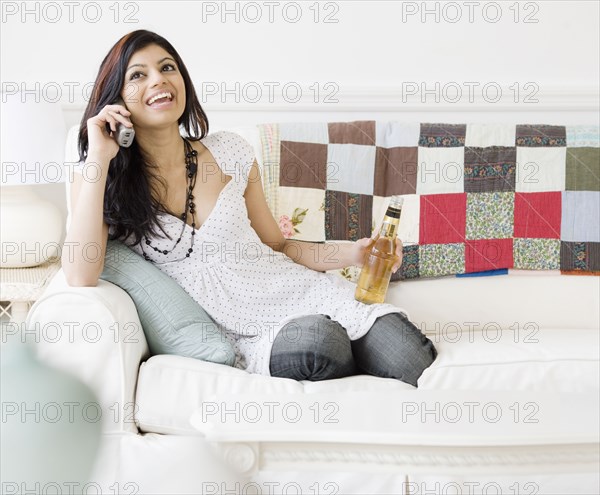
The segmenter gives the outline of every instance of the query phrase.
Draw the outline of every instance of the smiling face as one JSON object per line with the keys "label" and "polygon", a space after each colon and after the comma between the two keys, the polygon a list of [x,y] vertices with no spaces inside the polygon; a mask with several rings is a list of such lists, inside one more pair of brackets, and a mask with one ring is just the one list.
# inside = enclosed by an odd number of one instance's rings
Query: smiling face
{"label": "smiling face", "polygon": [[158,45],[152,44],[134,53],[128,63],[121,95],[128,109],[131,113],[131,122],[138,127],[160,127],[170,125],[178,121],[185,109],[186,97],[184,80],[175,61],[171,55]]}

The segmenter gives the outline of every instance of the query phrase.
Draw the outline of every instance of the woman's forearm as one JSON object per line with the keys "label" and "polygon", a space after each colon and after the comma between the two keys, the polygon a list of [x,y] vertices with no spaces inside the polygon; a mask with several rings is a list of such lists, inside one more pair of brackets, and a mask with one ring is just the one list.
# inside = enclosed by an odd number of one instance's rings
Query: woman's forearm
{"label": "woman's forearm", "polygon": [[79,191],[76,203],[71,205],[71,218],[70,227],[66,235],[61,259],[61,263],[67,280],[69,284],[79,286],[96,285],[104,263],[104,251],[106,244],[106,240],[103,230],[103,211],[104,191],[109,163],[106,159],[89,156],[86,162],[86,166],[91,163],[95,167],[96,180],[90,181],[80,178],[78,187]]}
{"label": "woman's forearm", "polygon": [[339,242],[328,242],[324,243],[292,240],[287,238],[281,251],[296,262],[314,270],[322,272],[346,267],[355,264],[351,254],[352,244]]}

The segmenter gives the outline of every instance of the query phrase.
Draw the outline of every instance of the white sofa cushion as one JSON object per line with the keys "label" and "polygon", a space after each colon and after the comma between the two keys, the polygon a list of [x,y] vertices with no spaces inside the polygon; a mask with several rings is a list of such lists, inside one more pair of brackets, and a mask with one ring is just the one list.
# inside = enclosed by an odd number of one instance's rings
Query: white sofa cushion
{"label": "white sofa cushion", "polygon": [[[599,347],[598,332],[591,330],[562,330],[544,329],[538,336],[538,342],[515,342],[509,333],[505,333],[500,340],[493,342],[482,332],[472,332],[465,341],[453,342],[442,340],[436,344],[439,354],[432,366],[425,370],[419,381],[419,389],[436,390],[503,391],[597,393],[599,386]],[[189,420],[192,414],[206,400],[212,400],[220,395],[230,398],[234,394],[285,395],[293,394],[357,392],[361,391],[391,393],[413,390],[412,386],[396,380],[363,375],[319,382],[299,381],[252,374],[233,368],[176,356],[153,356],[141,366],[136,399],[138,410],[136,417],[140,430],[147,432],[183,434],[195,434]]]}
{"label": "white sofa cushion", "polygon": [[452,331],[459,327],[487,328],[490,333],[496,328],[513,329],[518,327],[522,336],[533,334],[535,329],[598,329],[600,325],[600,277],[561,275],[556,272],[512,271],[507,275],[476,277],[451,277],[393,282],[385,301],[409,310],[411,320],[426,334]]}
{"label": "white sofa cushion", "polygon": [[437,360],[424,371],[418,382],[419,389],[430,390],[533,391],[537,392],[596,393],[600,386],[599,334],[597,330],[541,329],[533,339],[516,341],[514,332],[505,330],[498,333],[473,332],[467,331],[431,337],[439,353]]}
{"label": "white sofa cushion", "polygon": [[271,377],[254,374],[235,368],[177,356],[162,355],[153,357],[141,365],[136,396],[137,413],[136,420],[141,431],[148,432],[179,434],[196,434],[189,421],[192,413],[208,398],[224,395],[256,393],[260,395],[277,394],[283,395],[327,392],[390,391],[414,388],[412,386],[396,380],[363,375],[319,382],[297,381],[291,379]]}

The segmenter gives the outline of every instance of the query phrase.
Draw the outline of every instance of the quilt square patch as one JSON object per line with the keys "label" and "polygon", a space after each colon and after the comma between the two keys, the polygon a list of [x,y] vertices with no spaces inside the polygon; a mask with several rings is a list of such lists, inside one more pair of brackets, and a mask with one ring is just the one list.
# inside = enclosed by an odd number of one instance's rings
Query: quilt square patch
{"label": "quilt square patch", "polygon": [[327,123],[293,123],[281,123],[279,127],[280,141],[291,141],[309,143],[329,144],[328,128]]}
{"label": "quilt square patch", "polygon": [[466,212],[466,207],[467,195],[463,193],[457,194],[424,195],[420,197],[420,209],[419,244],[425,244],[463,243],[465,238]]}
{"label": "quilt square patch", "polygon": [[279,210],[278,218],[275,218],[284,237],[300,240],[312,241],[317,242],[325,240],[324,222],[325,212],[325,190],[320,189],[300,188],[290,188],[280,187]]}
{"label": "quilt square patch", "polygon": [[566,147],[566,126],[542,125],[526,125],[516,125],[516,146],[533,147],[551,146],[562,147]]}
{"label": "quilt square patch", "polygon": [[347,193],[345,192],[327,190],[325,193],[325,236],[326,240],[346,240],[355,241],[364,237],[370,237],[372,228],[372,209],[373,197],[365,195]]}
{"label": "quilt square patch", "polygon": [[420,131],[419,146],[424,147],[463,147],[465,144],[466,124],[429,124],[425,123],[420,125]]}
{"label": "quilt square patch", "polygon": [[341,145],[339,144],[328,144],[327,167],[327,189],[357,194],[368,195],[373,194],[376,147],[372,146],[366,146],[350,144]]}
{"label": "quilt square patch", "polygon": [[420,125],[416,123],[388,122],[380,121],[376,121],[376,145],[383,148],[404,147],[418,147],[420,132]]}
{"label": "quilt square patch", "polygon": [[465,272],[469,273],[486,271],[512,267],[513,263],[513,239],[483,239],[481,240],[474,240],[466,241],[465,246]]}
{"label": "quilt square patch", "polygon": [[516,140],[516,126],[512,124],[501,124],[473,123],[467,125],[466,129],[465,146],[472,147],[477,147],[481,148],[494,146],[501,147],[514,147]]}
{"label": "quilt square patch", "polygon": [[586,271],[600,271],[600,243],[592,242],[569,242],[561,241],[560,264],[561,270]]}
{"label": "quilt square patch", "polygon": [[[418,244],[419,240],[420,216],[420,200],[418,195],[405,195],[400,221],[398,235],[402,240],[404,242],[410,244]],[[379,216],[378,218],[383,218],[383,216]]]}
{"label": "quilt square patch", "polygon": [[391,280],[403,280],[417,278],[419,277],[419,245],[411,245],[403,247],[403,260],[400,269],[394,274],[392,276]]}
{"label": "quilt square patch", "polygon": [[484,192],[480,193],[467,193],[466,232],[466,239],[470,240],[485,239],[498,239],[509,238],[513,236],[514,198],[514,193],[510,192]]}
{"label": "quilt square patch", "polygon": [[376,152],[374,186],[373,195],[386,196],[412,194],[416,193],[417,162],[418,147],[403,147],[385,148],[377,147]]}
{"label": "quilt square patch", "polygon": [[566,127],[567,147],[600,147],[600,135],[598,131],[598,126],[588,125],[568,125]]}
{"label": "quilt square patch", "polygon": [[328,123],[329,143],[344,144],[369,145],[375,146],[376,140],[375,121],[353,121],[355,122]]}
{"label": "quilt square patch", "polygon": [[327,158],[328,146],[323,144],[286,141],[281,141],[280,164],[280,176],[279,185],[285,187],[303,187],[321,189],[326,189]]}
{"label": "quilt square patch", "polygon": [[420,246],[419,253],[419,273],[421,277],[434,277],[464,273],[465,271],[465,245],[462,243],[453,243],[451,244],[432,244]]}
{"label": "quilt square patch", "polygon": [[566,182],[565,186],[566,190],[585,191],[600,191],[600,148],[586,147],[580,147],[576,148],[567,148],[566,155]]}
{"label": "quilt square patch", "polygon": [[515,191],[516,159],[516,147],[502,147],[494,146],[485,148],[475,147],[465,147],[465,164],[464,187],[465,192],[510,191]]}
{"label": "quilt square patch", "polygon": [[534,193],[515,193],[514,222],[514,236],[524,238],[540,238],[559,239],[561,236],[561,212],[562,206],[561,191],[556,192]]}
{"label": "quilt square patch", "polygon": [[519,192],[533,192],[560,191],[565,189],[566,159],[567,147],[517,147],[517,162],[516,183],[515,190]]}
{"label": "quilt square patch", "polygon": [[513,239],[514,269],[535,270],[556,270],[560,269],[560,251],[561,241],[557,239],[538,239],[517,238]]}
{"label": "quilt square patch", "polygon": [[464,147],[418,147],[418,165],[416,191],[419,194],[464,193]]}
{"label": "quilt square patch", "polygon": [[280,176],[281,148],[279,126],[272,124],[259,125],[259,133],[262,146],[262,168],[261,173],[263,180],[263,188],[266,200],[269,207],[275,218],[277,218],[279,205],[278,206]]}
{"label": "quilt square patch", "polygon": [[592,242],[600,242],[600,192],[588,191],[564,191],[562,194],[562,216],[560,238],[564,241],[581,242],[579,241]]}

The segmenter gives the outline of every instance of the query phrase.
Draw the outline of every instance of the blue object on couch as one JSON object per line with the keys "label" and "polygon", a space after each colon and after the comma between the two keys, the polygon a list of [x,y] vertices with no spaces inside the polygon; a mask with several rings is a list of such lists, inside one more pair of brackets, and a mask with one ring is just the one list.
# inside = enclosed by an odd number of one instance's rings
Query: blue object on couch
{"label": "blue object on couch", "polygon": [[152,264],[144,259],[119,240],[108,240],[103,272],[99,277],[118,286],[127,292],[134,302],[150,349],[151,354],[172,354],[232,366],[235,360],[235,354],[232,346],[221,331],[219,327],[203,309],[178,283]]}

